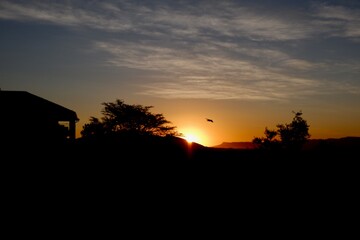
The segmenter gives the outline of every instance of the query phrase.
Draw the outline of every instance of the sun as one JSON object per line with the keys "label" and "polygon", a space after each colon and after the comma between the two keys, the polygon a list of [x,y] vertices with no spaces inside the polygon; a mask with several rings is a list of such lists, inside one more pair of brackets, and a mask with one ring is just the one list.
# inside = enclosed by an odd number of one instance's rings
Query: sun
{"label": "sun", "polygon": [[185,129],[181,129],[184,131],[181,131],[182,135],[182,138],[186,140],[189,144],[192,143],[204,144],[203,143],[204,139],[204,134],[200,131],[197,129],[191,128],[187,128]]}
{"label": "sun", "polygon": [[195,142],[199,142],[199,138],[196,136],[192,134],[186,134],[184,137],[185,140],[189,143]]}

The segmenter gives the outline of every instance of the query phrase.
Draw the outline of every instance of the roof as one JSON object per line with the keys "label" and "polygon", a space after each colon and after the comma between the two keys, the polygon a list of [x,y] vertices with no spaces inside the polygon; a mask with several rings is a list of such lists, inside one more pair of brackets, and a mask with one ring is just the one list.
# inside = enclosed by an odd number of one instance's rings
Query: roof
{"label": "roof", "polygon": [[12,114],[16,116],[20,115],[22,116],[27,115],[31,117],[50,117],[59,121],[77,121],[79,120],[75,111],[73,111],[60,105],[40,97],[25,91],[6,91],[0,90],[0,111],[8,114]]}

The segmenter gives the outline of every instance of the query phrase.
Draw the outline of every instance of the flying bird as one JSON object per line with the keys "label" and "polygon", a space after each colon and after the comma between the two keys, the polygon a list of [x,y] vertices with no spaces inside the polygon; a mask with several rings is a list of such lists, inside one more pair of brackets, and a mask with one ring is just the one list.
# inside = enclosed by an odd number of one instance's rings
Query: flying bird
{"label": "flying bird", "polygon": [[213,120],[208,118],[205,119],[209,122],[213,122]]}

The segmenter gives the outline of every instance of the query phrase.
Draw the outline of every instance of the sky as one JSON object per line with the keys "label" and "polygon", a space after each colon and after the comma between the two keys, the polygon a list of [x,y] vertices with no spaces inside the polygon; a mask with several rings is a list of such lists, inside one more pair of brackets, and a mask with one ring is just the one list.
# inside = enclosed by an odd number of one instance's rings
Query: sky
{"label": "sky", "polygon": [[27,91],[75,111],[80,119],[77,125],[77,137],[81,137],[80,132],[91,116],[102,118],[102,103],[121,99],[127,104],[139,104],[145,106],[153,106],[151,113],[160,113],[185,136],[193,135],[195,141],[206,146],[212,146],[227,142],[251,141],[255,137],[263,137],[265,128],[276,129],[277,124],[291,123],[295,111],[303,111],[302,117],[308,122],[311,138],[336,138],[350,136],[360,136],[360,0],[325,1],[258,0],[220,1],[140,1],[97,1],[93,0],[35,1],[0,0],[0,89],[5,90]]}

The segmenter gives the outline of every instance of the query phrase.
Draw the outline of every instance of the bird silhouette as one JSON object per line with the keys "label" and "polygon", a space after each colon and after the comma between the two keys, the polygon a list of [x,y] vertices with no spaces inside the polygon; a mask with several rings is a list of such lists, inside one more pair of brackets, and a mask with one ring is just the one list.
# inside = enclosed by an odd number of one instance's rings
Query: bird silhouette
{"label": "bird silhouette", "polygon": [[213,122],[213,120],[208,118],[205,119],[209,122]]}

